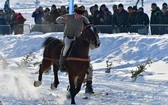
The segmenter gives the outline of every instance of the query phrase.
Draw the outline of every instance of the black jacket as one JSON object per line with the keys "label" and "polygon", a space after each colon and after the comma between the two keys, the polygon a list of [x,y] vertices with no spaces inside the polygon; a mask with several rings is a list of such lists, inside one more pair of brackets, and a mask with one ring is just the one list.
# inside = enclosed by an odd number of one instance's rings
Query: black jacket
{"label": "black jacket", "polygon": [[151,15],[150,24],[159,24],[159,17],[161,13],[160,8],[159,10],[158,6],[156,10],[152,10]]}
{"label": "black jacket", "polygon": [[137,13],[136,24],[138,24],[149,25],[149,18],[147,14],[143,12],[139,12]]}
{"label": "black jacket", "polygon": [[122,11],[118,13],[116,17],[117,17],[116,20],[117,18],[117,23],[118,27],[121,27],[129,25],[128,24],[128,18],[129,16],[127,11],[123,10]]}

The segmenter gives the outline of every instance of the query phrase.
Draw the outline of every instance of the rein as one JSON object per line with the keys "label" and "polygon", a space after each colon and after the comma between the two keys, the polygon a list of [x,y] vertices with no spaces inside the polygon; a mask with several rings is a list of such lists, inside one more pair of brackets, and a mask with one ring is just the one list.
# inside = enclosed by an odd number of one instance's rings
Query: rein
{"label": "rein", "polygon": [[44,59],[56,62],[60,60],[54,60],[51,58],[44,57],[43,59]]}
{"label": "rein", "polygon": [[[86,61],[84,62],[89,61],[90,61],[89,57],[87,58],[71,57],[70,56],[72,49],[72,47],[66,59],[66,61]],[[92,26],[94,27],[94,25],[90,24],[88,25],[86,25],[83,29],[80,37],[85,40],[86,40],[90,43],[94,43],[93,42],[85,37],[85,31],[87,27]],[[76,42],[74,42],[72,46],[73,47]]]}
{"label": "rein", "polygon": [[73,57],[69,57],[65,59],[68,61],[90,61],[90,59],[88,58],[83,58]]}

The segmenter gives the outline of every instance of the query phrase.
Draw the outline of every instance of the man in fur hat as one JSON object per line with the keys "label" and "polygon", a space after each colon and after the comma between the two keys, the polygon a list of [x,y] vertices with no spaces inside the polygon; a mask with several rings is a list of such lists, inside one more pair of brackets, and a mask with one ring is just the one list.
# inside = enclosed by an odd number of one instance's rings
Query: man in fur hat
{"label": "man in fur hat", "polygon": [[[84,7],[76,7],[74,10],[75,13],[73,14],[68,14],[61,16],[59,16],[56,20],[57,23],[65,24],[64,35],[64,47],[62,53],[60,57],[60,71],[64,72],[65,70],[64,65],[65,61],[65,57],[68,50],[69,49],[72,42],[73,41],[74,41],[76,37],[79,37],[83,28],[84,24],[84,23],[89,24],[89,20],[83,15],[85,11],[83,8]],[[93,93],[92,84],[92,80],[90,79],[87,81],[86,82],[86,92],[89,93]],[[90,78],[93,78],[91,77],[93,76],[89,77]],[[89,67],[88,69],[90,69]]]}

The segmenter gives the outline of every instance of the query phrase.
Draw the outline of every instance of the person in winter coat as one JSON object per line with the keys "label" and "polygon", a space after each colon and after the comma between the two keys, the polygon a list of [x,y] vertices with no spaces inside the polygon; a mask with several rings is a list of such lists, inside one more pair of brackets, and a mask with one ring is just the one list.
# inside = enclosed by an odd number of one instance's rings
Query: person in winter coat
{"label": "person in winter coat", "polygon": [[99,25],[100,23],[100,17],[98,9],[98,5],[95,4],[90,10],[91,14],[91,23],[95,25]]}
{"label": "person in winter coat", "polygon": [[55,26],[56,22],[56,18],[60,16],[60,13],[59,13],[57,8],[56,5],[53,4],[51,8],[50,15],[51,28],[51,32],[56,32],[56,24]]}
{"label": "person in winter coat", "polygon": [[138,10],[136,20],[136,24],[138,25],[137,30],[138,28],[138,32],[139,34],[143,34],[147,35],[148,33],[148,32],[149,18],[147,14],[143,12],[145,11],[144,10],[141,6]]}
{"label": "person in winter coat", "polygon": [[42,18],[42,24],[41,29],[43,30],[40,30],[44,33],[51,32],[51,23],[49,10],[46,8],[44,11],[44,16]]}
{"label": "person in winter coat", "polygon": [[[162,24],[168,24],[168,6],[167,8],[166,6],[162,8],[162,11],[159,17],[159,23]],[[159,29],[159,34],[163,35],[161,34],[167,34],[168,32],[168,27],[166,26],[160,26]]]}
{"label": "person in winter coat", "polygon": [[64,15],[67,14],[67,10],[65,6],[61,6],[60,11],[61,9],[60,15]]}
{"label": "person in winter coat", "polygon": [[40,6],[40,7],[35,10],[32,15],[32,16],[34,19],[35,24],[42,24],[42,18],[44,15],[43,11],[43,7]]}
{"label": "person in winter coat", "polygon": [[13,30],[15,35],[19,34],[23,34],[23,33],[24,29],[23,31],[24,25],[24,23],[26,20],[22,15],[21,13],[15,13],[15,12],[14,10],[12,16],[12,20],[11,24],[10,24]]}
{"label": "person in winter coat", "polygon": [[10,34],[9,33],[10,31],[8,25],[7,27],[7,22],[4,16],[4,14],[3,10],[0,10],[0,35]]}
{"label": "person in winter coat", "polygon": [[154,26],[154,24],[159,24],[159,17],[161,13],[161,11],[157,5],[156,3],[152,3],[151,7],[152,9],[150,21],[151,29],[151,34],[154,35],[155,33],[155,35],[159,34],[159,31],[157,26]]}
{"label": "person in winter coat", "polygon": [[50,14],[48,10],[46,8],[44,11],[44,16],[42,18],[42,23],[45,24],[50,24],[51,22],[50,18]]}
{"label": "person in winter coat", "polygon": [[104,17],[100,18],[100,24],[103,25],[112,25],[112,17],[111,13],[108,8],[105,8],[103,15],[103,16]]}
{"label": "person in winter coat", "polygon": [[131,25],[136,25],[137,13],[137,7],[135,6],[132,7],[132,12],[129,13],[129,18],[128,23],[129,27]]}
{"label": "person in winter coat", "polygon": [[117,5],[113,5],[112,8],[113,12],[112,17],[112,23],[113,27],[115,25],[117,25],[117,15],[119,12]]}
{"label": "person in winter coat", "polygon": [[50,15],[50,19],[52,24],[56,24],[56,18],[60,16],[60,14],[57,9],[56,7],[57,6],[53,4],[51,8]]}
{"label": "person in winter coat", "polygon": [[119,4],[118,7],[119,11],[117,15],[117,19],[116,17],[117,21],[117,25],[121,33],[122,32],[128,32],[128,20],[129,16],[127,11],[125,10],[124,9],[124,8],[123,4]]}
{"label": "person in winter coat", "polygon": [[149,18],[147,14],[145,12],[144,14],[144,9],[141,7],[140,7],[137,13],[136,24],[142,24],[146,26],[147,25],[149,25]]}
{"label": "person in winter coat", "polygon": [[100,28],[100,32],[103,33],[112,33],[112,26],[111,28],[112,24],[112,15],[110,11],[109,12],[108,8],[105,8],[103,15],[102,19],[101,17],[100,20],[100,24],[103,25],[111,25],[109,26],[104,26]]}

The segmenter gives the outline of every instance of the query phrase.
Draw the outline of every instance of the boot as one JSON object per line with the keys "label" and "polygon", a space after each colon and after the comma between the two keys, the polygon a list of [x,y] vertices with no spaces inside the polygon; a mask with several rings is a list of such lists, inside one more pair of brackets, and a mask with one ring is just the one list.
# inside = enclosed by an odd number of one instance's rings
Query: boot
{"label": "boot", "polygon": [[65,61],[65,56],[60,56],[59,64],[59,68],[61,72],[65,72],[66,71],[64,67]]}
{"label": "boot", "polygon": [[92,86],[92,81],[87,81],[86,84],[85,93],[87,93],[94,94]]}

